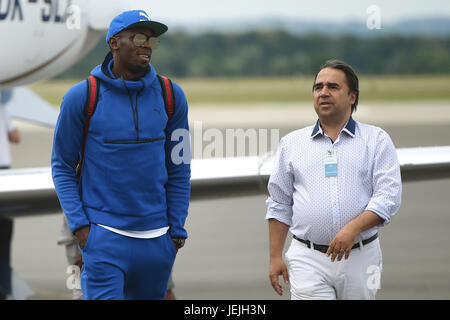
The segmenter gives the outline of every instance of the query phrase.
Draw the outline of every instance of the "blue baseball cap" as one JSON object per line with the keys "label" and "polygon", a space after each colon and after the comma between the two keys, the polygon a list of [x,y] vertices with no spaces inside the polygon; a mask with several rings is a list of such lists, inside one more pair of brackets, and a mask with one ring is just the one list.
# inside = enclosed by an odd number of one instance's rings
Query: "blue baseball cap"
{"label": "blue baseball cap", "polygon": [[111,22],[106,38],[106,42],[108,43],[109,39],[121,31],[133,28],[140,27],[151,29],[153,36],[157,37],[164,33],[168,30],[167,26],[161,23],[151,20],[146,12],[142,10],[132,10],[130,11],[126,11],[120,14],[114,18]]}

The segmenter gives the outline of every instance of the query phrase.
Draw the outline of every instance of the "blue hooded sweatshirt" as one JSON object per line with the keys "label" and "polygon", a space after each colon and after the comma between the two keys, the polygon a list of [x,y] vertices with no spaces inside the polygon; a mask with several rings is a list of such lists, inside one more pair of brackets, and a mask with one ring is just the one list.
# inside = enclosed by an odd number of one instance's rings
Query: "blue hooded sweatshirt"
{"label": "blue hooded sweatshirt", "polygon": [[[181,135],[180,140],[172,141],[172,132],[177,129],[183,129],[189,133],[187,101],[181,88],[173,82],[175,110],[169,122],[165,109],[161,87],[154,69],[150,64],[150,71],[138,81],[125,81],[114,76],[111,70],[113,62],[112,55],[108,54],[103,64],[92,69],[91,74],[100,79],[100,85],[97,108],[91,119],[85,147],[85,153],[81,179],[77,184],[75,168],[81,149],[85,120],[84,109],[87,93],[87,81],[79,82],[64,95],[54,135],[54,141],[52,155],[52,174],[55,187],[61,206],[67,218],[69,227],[72,232],[91,223],[100,224],[124,230],[147,230],[170,226],[171,237],[188,237],[184,226],[187,215],[190,195],[190,147],[188,135]],[[173,161],[171,154],[176,150],[188,162]],[[179,148],[181,142],[184,148]]]}

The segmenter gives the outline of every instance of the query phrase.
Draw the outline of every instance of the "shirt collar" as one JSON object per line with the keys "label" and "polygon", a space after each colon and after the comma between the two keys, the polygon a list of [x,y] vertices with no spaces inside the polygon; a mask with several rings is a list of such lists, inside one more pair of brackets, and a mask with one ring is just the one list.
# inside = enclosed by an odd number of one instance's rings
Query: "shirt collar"
{"label": "shirt collar", "polygon": [[319,120],[317,120],[313,130],[311,134],[312,139],[313,138],[315,137],[319,134],[323,134],[322,129],[320,125]]}
{"label": "shirt collar", "polygon": [[350,117],[346,125],[343,129],[343,131],[345,131],[353,137],[355,136],[356,128],[356,124],[355,120],[351,117]]}
{"label": "shirt collar", "polygon": [[[351,117],[350,117],[344,128],[341,130],[347,132],[350,136],[354,137],[355,136],[356,124],[355,120]],[[323,131],[320,125],[320,124],[319,120],[317,120],[312,132],[311,135],[312,138],[316,137],[319,134],[323,135]]]}

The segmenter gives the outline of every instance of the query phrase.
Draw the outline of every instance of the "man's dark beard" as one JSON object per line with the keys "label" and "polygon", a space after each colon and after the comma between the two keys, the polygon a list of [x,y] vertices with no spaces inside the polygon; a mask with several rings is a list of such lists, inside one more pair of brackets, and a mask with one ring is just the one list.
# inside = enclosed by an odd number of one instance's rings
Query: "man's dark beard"
{"label": "man's dark beard", "polygon": [[130,71],[134,74],[144,76],[148,73],[150,72],[150,66],[148,63],[147,65],[140,67],[142,66],[134,66],[130,68]]}

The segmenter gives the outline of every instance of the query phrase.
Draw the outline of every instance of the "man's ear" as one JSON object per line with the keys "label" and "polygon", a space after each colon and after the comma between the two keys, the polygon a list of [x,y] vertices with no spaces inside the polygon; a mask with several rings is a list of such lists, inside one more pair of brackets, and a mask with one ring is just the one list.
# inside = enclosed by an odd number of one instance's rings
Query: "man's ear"
{"label": "man's ear", "polygon": [[117,50],[120,46],[120,39],[115,37],[111,37],[109,41],[109,45],[112,51],[113,50]]}
{"label": "man's ear", "polygon": [[349,91],[350,100],[350,104],[353,105],[356,101],[356,92],[352,91]]}

